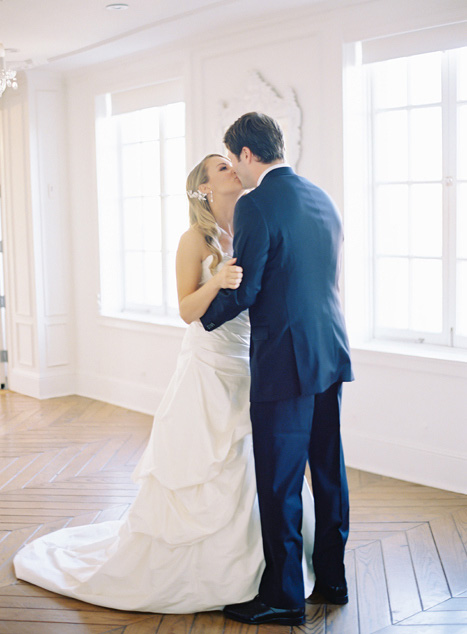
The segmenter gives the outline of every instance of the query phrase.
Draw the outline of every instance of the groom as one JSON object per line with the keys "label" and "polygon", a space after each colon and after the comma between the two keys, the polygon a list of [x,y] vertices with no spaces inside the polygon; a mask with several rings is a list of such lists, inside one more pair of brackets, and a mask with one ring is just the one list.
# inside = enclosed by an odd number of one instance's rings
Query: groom
{"label": "groom", "polygon": [[254,112],[241,116],[226,132],[224,142],[236,173],[245,188],[255,188],[237,202],[234,220],[234,255],[243,270],[243,279],[239,289],[220,291],[201,320],[206,330],[211,331],[248,308],[251,322],[251,415],[257,486],[266,565],[256,598],[245,603],[226,606],[224,612],[229,618],[248,623],[278,623],[296,625],[304,622],[304,587],[302,569],[302,510],[301,493],[306,462],[310,464],[316,516],[316,529],[313,559],[317,588],[330,603],[345,604],[348,600],[343,559],[348,532],[348,492],[340,434],[341,384],[353,380],[346,331],[339,298],[338,283],[342,237],[341,221],[335,206],[325,192],[295,173],[284,161],[283,135],[277,123],[266,115]]}

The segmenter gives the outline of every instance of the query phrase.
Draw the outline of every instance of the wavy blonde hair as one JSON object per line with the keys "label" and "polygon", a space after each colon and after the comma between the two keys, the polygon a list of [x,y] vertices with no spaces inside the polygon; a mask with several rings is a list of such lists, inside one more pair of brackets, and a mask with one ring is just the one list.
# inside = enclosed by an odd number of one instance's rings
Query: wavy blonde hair
{"label": "wavy blonde hair", "polygon": [[[190,198],[187,193],[189,204],[189,219],[190,227],[201,233],[205,240],[207,247],[214,257],[210,267],[212,273],[222,260],[222,254],[219,241],[220,231],[209,204],[209,195],[204,201],[197,198]],[[196,192],[199,188],[199,186],[208,182],[207,166],[207,162],[210,158],[218,156],[218,157],[225,158],[222,154],[209,154],[202,159],[191,171],[187,177],[186,190]]]}

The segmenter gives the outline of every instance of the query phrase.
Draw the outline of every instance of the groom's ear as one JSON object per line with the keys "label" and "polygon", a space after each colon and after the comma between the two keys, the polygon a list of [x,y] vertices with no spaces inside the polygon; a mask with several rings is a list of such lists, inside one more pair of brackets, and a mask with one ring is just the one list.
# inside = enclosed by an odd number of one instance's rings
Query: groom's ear
{"label": "groom's ear", "polygon": [[244,160],[247,164],[251,163],[253,159],[253,154],[249,148],[245,146],[245,147],[242,148],[240,156],[240,160]]}

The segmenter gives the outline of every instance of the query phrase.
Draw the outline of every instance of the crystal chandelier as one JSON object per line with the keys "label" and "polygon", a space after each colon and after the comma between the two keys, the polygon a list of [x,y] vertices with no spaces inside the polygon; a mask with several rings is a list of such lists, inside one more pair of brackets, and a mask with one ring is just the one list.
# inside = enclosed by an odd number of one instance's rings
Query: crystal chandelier
{"label": "crystal chandelier", "polygon": [[0,44],[0,97],[7,87],[10,88],[16,89],[18,86],[16,78],[16,71],[10,70],[6,68],[5,57],[5,51],[3,45],[4,44]]}

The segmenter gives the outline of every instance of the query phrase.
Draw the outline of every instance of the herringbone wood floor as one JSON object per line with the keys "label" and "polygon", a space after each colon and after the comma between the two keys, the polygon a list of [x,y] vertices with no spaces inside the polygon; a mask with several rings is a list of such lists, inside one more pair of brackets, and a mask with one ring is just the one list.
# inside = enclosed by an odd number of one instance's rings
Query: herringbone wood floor
{"label": "herringbone wood floor", "polygon": [[[147,441],[151,423],[151,417],[103,403],[76,396],[40,401],[9,392],[0,392],[0,634],[156,634],[291,634],[291,627],[275,626],[252,627],[225,620],[220,612],[176,616],[121,612],[97,607],[59,596],[15,579],[11,558],[23,544],[39,535],[64,527],[121,518],[136,494],[130,475]],[[307,607],[307,624],[292,631],[296,634],[467,634],[467,496],[348,469],[351,497],[351,528],[346,563],[350,594],[350,603],[343,607],[325,605],[319,596],[313,596]]]}

